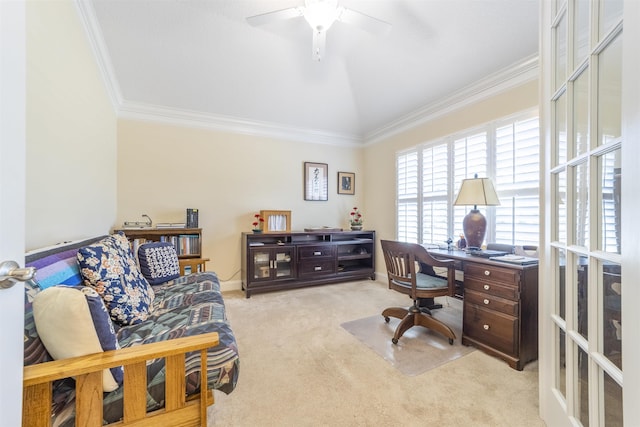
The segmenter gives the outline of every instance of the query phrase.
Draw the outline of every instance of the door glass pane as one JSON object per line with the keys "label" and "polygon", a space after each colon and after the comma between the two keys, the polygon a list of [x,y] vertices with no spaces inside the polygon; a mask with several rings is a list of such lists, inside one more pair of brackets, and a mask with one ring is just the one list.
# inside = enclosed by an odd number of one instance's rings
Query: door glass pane
{"label": "door glass pane", "polygon": [[564,170],[555,175],[555,207],[556,205],[555,214],[555,231],[554,229],[555,236],[553,236],[554,240],[562,243],[566,243],[567,235],[567,192],[566,171]]}
{"label": "door glass pane", "polygon": [[270,252],[266,251],[253,251],[254,273],[254,279],[266,278],[270,278]]}
{"label": "door glass pane", "polygon": [[558,343],[557,350],[558,348],[557,358],[558,368],[557,366],[556,388],[561,392],[566,400],[566,335],[564,331],[560,328],[556,326],[558,333]]}
{"label": "door glass pane", "polygon": [[576,0],[575,5],[574,39],[574,68],[582,62],[586,57],[589,51],[589,8],[590,0]]}
{"label": "door glass pane", "polygon": [[603,354],[609,358],[619,369],[622,369],[622,359],[621,346],[622,342],[621,319],[621,294],[622,290],[621,285],[621,265],[610,263],[604,263],[602,266],[602,282],[603,296],[602,301],[603,307]]}
{"label": "door glass pane", "polygon": [[600,195],[601,199],[600,214],[600,221],[601,239],[599,243],[599,249],[607,252],[621,254],[621,150],[617,149],[602,156],[598,159],[600,175]]}
{"label": "door glass pane", "polygon": [[566,253],[564,249],[553,249],[556,251],[557,261],[558,268],[556,269],[557,281],[558,285],[557,290],[557,312],[560,317],[564,320],[566,320],[566,265]]}
{"label": "door glass pane", "polygon": [[606,47],[599,57],[598,98],[598,144],[604,144],[613,141],[621,136],[621,85],[622,51],[622,36],[618,36],[613,42]]}
{"label": "door glass pane", "polygon": [[622,19],[623,11],[623,0],[604,0],[599,2],[599,40],[601,40],[608,32],[612,30],[617,23]]}
{"label": "door glass pane", "polygon": [[587,353],[578,346],[577,356],[578,358],[576,366],[578,371],[576,376],[578,383],[576,393],[576,416],[584,427],[589,427],[589,417],[588,380],[588,369],[589,361]]}
{"label": "door glass pane", "polygon": [[567,73],[567,23],[566,14],[563,14],[555,29],[555,56],[556,60],[555,79],[555,87],[557,91],[565,82]]}
{"label": "door glass pane", "polygon": [[576,284],[575,292],[576,298],[577,330],[586,340],[588,336],[588,261],[587,257],[581,256],[577,256],[576,266]]}
{"label": "door glass pane", "polygon": [[588,98],[588,69],[585,69],[575,81],[573,87],[574,91],[573,95],[574,99],[573,105],[574,125],[573,131],[574,157],[584,153],[588,150],[589,144]]}
{"label": "door glass pane", "polygon": [[285,251],[280,251],[276,253],[276,258],[275,262],[276,270],[276,277],[286,277],[291,275],[292,258],[290,249]]}
{"label": "door glass pane", "polygon": [[584,162],[574,167],[574,173],[575,195],[574,206],[575,224],[574,228],[575,232],[575,244],[581,246],[589,248],[589,211],[588,184],[587,163]]}
{"label": "door glass pane", "polygon": [[566,91],[555,102],[555,121],[556,125],[555,138],[555,162],[553,166],[564,164],[567,160],[567,124]]}
{"label": "door glass pane", "polygon": [[607,427],[623,427],[623,388],[605,372],[604,377],[604,425]]}

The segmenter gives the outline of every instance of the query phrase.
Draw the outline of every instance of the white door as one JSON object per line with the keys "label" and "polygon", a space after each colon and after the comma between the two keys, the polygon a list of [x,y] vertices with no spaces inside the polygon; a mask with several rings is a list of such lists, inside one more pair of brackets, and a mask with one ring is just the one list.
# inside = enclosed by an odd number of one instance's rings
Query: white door
{"label": "white door", "polygon": [[[25,97],[25,0],[6,1],[2,0],[0,4],[0,261],[13,260],[23,266],[25,247]],[[4,426],[20,426],[21,422],[23,347],[24,297],[23,284],[19,282],[10,289],[0,289],[0,364],[1,368],[0,391],[0,423]]]}
{"label": "white door", "polygon": [[640,295],[639,287],[640,227],[636,217],[640,204],[640,169],[637,162],[640,157],[640,110],[638,73],[640,69],[640,3],[636,0],[557,0],[542,2],[541,27],[541,116],[544,123],[542,151],[544,193],[543,232],[544,238],[540,285],[540,397],[541,416],[549,426],[638,426],[640,421],[638,398],[640,387],[638,360],[640,344],[638,299]]}

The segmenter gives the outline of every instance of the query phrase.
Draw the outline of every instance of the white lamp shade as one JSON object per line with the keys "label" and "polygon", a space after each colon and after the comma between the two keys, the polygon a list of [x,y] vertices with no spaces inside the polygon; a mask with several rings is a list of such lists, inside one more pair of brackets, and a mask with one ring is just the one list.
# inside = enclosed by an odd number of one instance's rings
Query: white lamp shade
{"label": "white lamp shade", "polygon": [[464,179],[463,181],[456,199],[454,205],[458,206],[462,205],[485,206],[494,206],[501,205],[492,182],[489,178],[473,178],[471,179]]}

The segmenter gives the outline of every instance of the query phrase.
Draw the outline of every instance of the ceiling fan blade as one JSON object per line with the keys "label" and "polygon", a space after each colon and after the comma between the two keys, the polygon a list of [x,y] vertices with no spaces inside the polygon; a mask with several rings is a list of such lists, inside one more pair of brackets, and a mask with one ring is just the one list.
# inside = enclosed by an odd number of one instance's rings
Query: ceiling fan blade
{"label": "ceiling fan blade", "polygon": [[260,26],[272,22],[280,20],[284,20],[293,18],[303,16],[304,7],[296,7],[294,8],[290,8],[247,17],[246,19],[249,24],[253,26]]}
{"label": "ceiling fan blade", "polygon": [[313,43],[312,56],[313,60],[320,62],[323,56],[324,56],[326,39],[326,31],[313,30]]}
{"label": "ceiling fan blade", "polygon": [[342,10],[337,19],[342,22],[354,25],[362,29],[375,35],[386,35],[391,29],[392,25],[389,23],[370,16],[363,13],[342,7]]}

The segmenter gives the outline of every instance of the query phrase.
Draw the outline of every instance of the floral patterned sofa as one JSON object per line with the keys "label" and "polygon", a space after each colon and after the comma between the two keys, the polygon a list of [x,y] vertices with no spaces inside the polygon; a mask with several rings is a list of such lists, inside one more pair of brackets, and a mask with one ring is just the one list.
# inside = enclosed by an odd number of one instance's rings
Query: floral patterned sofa
{"label": "floral patterned sofa", "polygon": [[[144,277],[124,236],[110,235],[79,242],[63,244],[27,255],[25,264],[36,268],[36,278],[25,285],[25,353],[23,425],[71,426],[76,425],[132,425],[154,416],[152,425],[206,425],[206,407],[213,402],[213,389],[229,394],[235,387],[239,372],[239,360],[236,341],[227,319],[219,282],[215,273],[205,272],[178,277],[173,269]],[[205,393],[200,393],[202,383],[206,383]]]}

